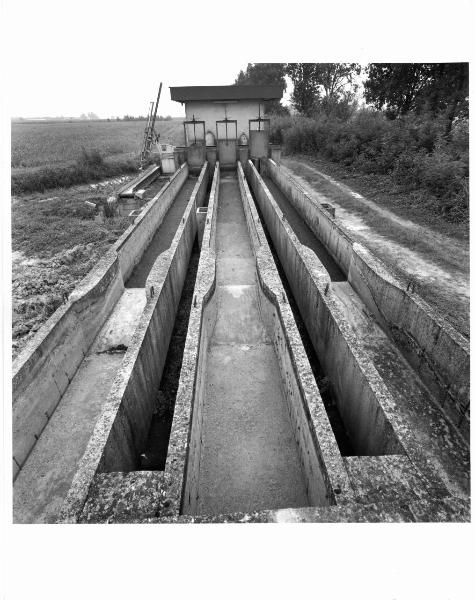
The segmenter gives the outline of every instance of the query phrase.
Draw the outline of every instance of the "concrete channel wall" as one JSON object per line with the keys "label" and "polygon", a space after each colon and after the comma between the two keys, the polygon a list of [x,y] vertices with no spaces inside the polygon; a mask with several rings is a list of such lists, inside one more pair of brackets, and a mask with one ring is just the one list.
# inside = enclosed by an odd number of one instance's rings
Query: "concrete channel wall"
{"label": "concrete channel wall", "polygon": [[[309,497],[312,504],[322,506],[345,502],[351,497],[350,484],[318,391],[289,306],[281,297],[284,293],[271,255],[259,222],[241,166],[238,163],[238,176],[249,232],[255,252],[261,290],[261,308],[278,354],[284,387],[288,398],[290,415],[306,478]],[[202,423],[206,365],[209,344],[217,319],[216,270],[216,225],[219,197],[219,163],[217,163],[210,195],[193,303],[190,318],[165,472],[168,486],[167,495],[174,508],[174,514],[196,514],[200,475]]]}
{"label": "concrete channel wall", "polygon": [[123,292],[125,282],[145,250],[171,204],[188,176],[188,168],[185,164],[148,204],[143,211],[92,270],[87,274],[74,290],[65,304],[58,308],[29,343],[13,364],[13,476],[14,480],[36,443],[98,333]]}
{"label": "concrete channel wall", "polygon": [[286,196],[313,232],[325,245],[346,275],[351,285],[406,354],[427,385],[433,390],[446,411],[466,438],[469,434],[469,373],[470,359],[469,342],[451,326],[431,307],[410,289],[408,282],[404,282],[388,271],[384,264],[367,249],[354,241],[341,225],[289,175],[281,171],[274,161],[267,159],[261,161],[263,172],[267,173]]}
{"label": "concrete channel wall", "polygon": [[197,500],[197,493],[200,471],[200,452],[202,419],[205,381],[203,375],[206,371],[209,342],[216,323],[217,312],[215,291],[216,277],[216,243],[215,239],[220,177],[220,166],[218,161],[215,166],[213,180],[208,202],[207,215],[203,236],[201,251],[187,335],[170,439],[165,472],[170,483],[169,497],[172,501],[175,514],[194,512]]}
{"label": "concrete channel wall", "polygon": [[306,481],[310,505],[315,506],[325,506],[347,501],[351,488],[342,459],[305,351],[287,298],[279,276],[240,162],[238,164],[238,177],[247,225],[256,262],[256,269],[258,273],[260,309],[273,344],[278,360],[294,436],[296,440]]}
{"label": "concrete channel wall", "polygon": [[[359,348],[353,333],[332,296],[330,277],[314,253],[302,245],[284,219],[282,213],[251,161],[247,165],[247,176],[289,282],[316,353],[335,390],[339,411],[358,455],[402,454],[404,450],[392,425],[401,423],[391,418],[394,410],[394,403],[388,390],[373,365]],[[401,433],[405,433],[402,425]]]}
{"label": "concrete channel wall", "polygon": [[[85,453],[82,458],[61,513],[61,520],[65,522],[77,522],[87,498],[89,489],[96,474],[108,472],[124,472],[136,470],[139,456],[146,442],[177,310],[197,230],[196,210],[204,201],[208,179],[208,163],[204,164],[169,250],[158,256],[147,280],[147,303],[125,355],[120,369],[113,383],[106,403],[97,422]],[[181,172],[188,172],[185,164]]]}

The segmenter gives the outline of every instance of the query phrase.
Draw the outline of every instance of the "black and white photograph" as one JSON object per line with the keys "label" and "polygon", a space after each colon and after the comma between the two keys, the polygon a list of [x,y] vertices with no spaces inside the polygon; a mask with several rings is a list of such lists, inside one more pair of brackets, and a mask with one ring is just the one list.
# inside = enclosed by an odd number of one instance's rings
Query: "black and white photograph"
{"label": "black and white photograph", "polygon": [[[337,7],[237,4],[185,2],[182,7],[140,0],[136,3],[7,2],[1,8],[10,30],[1,42],[6,49],[2,109],[3,274],[4,480],[2,504],[8,562],[4,598],[142,598],[148,592],[162,598],[331,598],[463,600],[470,597],[471,481],[470,414],[469,97],[468,3],[444,7],[456,21],[447,24],[435,3],[432,16],[403,2],[396,16],[387,6],[374,25],[353,6],[346,16],[359,13],[361,38],[347,21],[336,24]],[[460,38],[445,39],[421,50],[421,44],[445,28],[460,27]],[[433,33],[415,25],[428,21]]]}

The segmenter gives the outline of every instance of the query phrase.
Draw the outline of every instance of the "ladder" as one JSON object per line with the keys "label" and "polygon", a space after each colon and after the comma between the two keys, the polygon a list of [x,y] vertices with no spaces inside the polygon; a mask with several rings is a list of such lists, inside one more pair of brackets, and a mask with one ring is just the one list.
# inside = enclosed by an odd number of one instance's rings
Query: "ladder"
{"label": "ladder", "polygon": [[146,125],[140,158],[140,170],[142,170],[144,163],[150,156],[151,150],[154,143],[158,142],[160,135],[156,133],[154,129],[158,106],[160,98],[162,86],[162,82],[161,81],[156,102],[151,102]]}

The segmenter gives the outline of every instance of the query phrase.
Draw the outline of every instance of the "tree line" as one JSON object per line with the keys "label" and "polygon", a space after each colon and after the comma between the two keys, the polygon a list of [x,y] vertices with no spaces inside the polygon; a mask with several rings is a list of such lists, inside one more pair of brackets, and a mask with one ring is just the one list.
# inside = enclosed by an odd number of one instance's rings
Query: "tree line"
{"label": "tree line", "polygon": [[359,172],[387,178],[391,185],[406,193],[411,206],[441,213],[444,219],[454,222],[468,222],[469,198],[469,160],[468,63],[374,63],[364,66],[354,63],[250,63],[237,76],[234,84],[277,84],[286,89],[288,77],[294,86],[290,96],[292,113],[278,101],[267,102],[266,112],[274,113],[271,123],[271,141],[282,145],[285,154],[302,154],[342,164],[346,168]]}
{"label": "tree line", "polygon": [[[292,82],[291,104],[299,114],[310,117],[320,112],[347,119],[357,109],[357,93],[362,90],[365,103],[384,112],[387,118],[393,119],[411,112],[417,114],[428,113],[434,115],[445,114],[448,134],[455,119],[468,117],[468,63],[370,63],[364,67],[357,63],[249,63],[245,71],[241,70],[234,83],[239,85],[254,84],[278,84],[287,89],[286,75]],[[286,113],[285,107],[275,101],[268,104],[268,112]]]}

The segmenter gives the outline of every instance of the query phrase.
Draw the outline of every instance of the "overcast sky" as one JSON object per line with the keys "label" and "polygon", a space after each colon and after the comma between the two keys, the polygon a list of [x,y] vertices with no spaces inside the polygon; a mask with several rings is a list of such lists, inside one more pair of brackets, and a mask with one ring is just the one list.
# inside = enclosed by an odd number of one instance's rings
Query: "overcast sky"
{"label": "overcast sky", "polygon": [[[76,116],[91,111],[102,117],[144,114],[156,96],[160,80],[164,86],[158,114],[184,116],[183,106],[170,100],[169,86],[232,84],[240,69],[244,69],[248,62],[281,62],[302,61],[315,62],[389,60],[459,60],[465,58],[439,30],[445,27],[445,20],[430,22],[437,11],[437,0],[432,1],[430,13],[410,2],[411,19],[407,18],[403,0],[391,16],[390,27],[373,27],[370,20],[361,21],[361,3],[345,4],[346,21],[341,20],[342,6],[320,8],[302,0],[282,3],[275,0],[271,4],[241,0],[237,3],[221,0],[192,1],[188,0],[84,0],[73,2],[69,0],[0,0],[7,15],[6,47],[10,72],[7,100],[9,115],[26,117],[49,116]],[[470,39],[466,19],[457,21],[457,40]],[[423,30],[411,31],[418,9],[427,26]],[[381,13],[380,2],[368,2],[374,5],[374,15]],[[282,19],[280,31],[272,20],[278,16]],[[406,51],[410,40],[412,52]]]}
{"label": "overcast sky", "polygon": [[[10,18],[21,31],[21,37],[16,38],[11,59],[13,85],[10,89],[10,115],[26,117],[53,116],[77,116],[90,111],[104,117],[128,114],[137,115],[147,113],[149,102],[156,98],[160,81],[164,83],[158,114],[177,116],[184,116],[183,106],[170,100],[169,86],[232,84],[240,69],[244,69],[249,61],[257,61],[255,57],[247,56],[245,37],[239,45],[237,39],[224,35],[216,36],[212,17],[208,28],[187,17],[186,3],[176,2],[171,13],[165,14],[163,2],[158,0],[150,4],[141,0],[116,3],[85,0],[73,3],[45,0],[32,4],[25,11],[25,2],[9,2]],[[213,11],[212,3],[198,4],[187,12],[198,9]],[[218,2],[217,10],[223,13],[223,4]],[[230,18],[226,16],[225,23],[229,26]]]}

